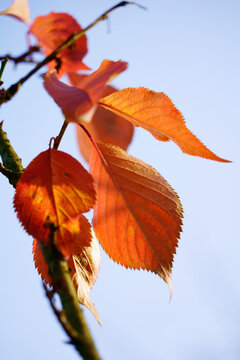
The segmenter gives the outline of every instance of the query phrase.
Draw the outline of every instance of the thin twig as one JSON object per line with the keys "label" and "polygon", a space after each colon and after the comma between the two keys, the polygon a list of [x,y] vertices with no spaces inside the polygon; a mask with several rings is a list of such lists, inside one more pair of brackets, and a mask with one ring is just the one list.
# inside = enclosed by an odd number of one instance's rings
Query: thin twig
{"label": "thin twig", "polygon": [[56,149],[58,149],[59,146],[63,136],[67,127],[69,123],[65,120],[60,131],[58,136],[55,139],[53,148]]}
{"label": "thin twig", "polygon": [[70,46],[77,40],[84,35],[87,31],[93,27],[98,23],[106,19],[111,12],[120,7],[128,5],[135,5],[141,7],[143,7],[134,2],[128,1],[122,1],[109,9],[100,16],[88,26],[77,33],[75,33],[68,37],[69,38],[60,45],[50,54],[42,61],[36,65],[36,67],[14,84],[2,94],[0,100],[0,105],[10,100],[17,92],[23,83],[25,82],[40,69],[49,62],[55,59],[58,54],[63,50]]}
{"label": "thin twig", "polygon": [[27,58],[35,52],[39,52],[40,51],[40,47],[38,46],[30,46],[29,50],[22,54],[22,55],[15,57],[9,54],[0,57],[0,60],[4,60],[6,59],[10,60],[14,62],[14,64],[18,64],[22,62],[29,63],[34,63],[33,59],[29,59]]}
{"label": "thin twig", "polygon": [[7,56],[6,58],[4,58],[1,64],[0,73],[0,81],[1,81],[4,70],[7,63],[9,59]]}

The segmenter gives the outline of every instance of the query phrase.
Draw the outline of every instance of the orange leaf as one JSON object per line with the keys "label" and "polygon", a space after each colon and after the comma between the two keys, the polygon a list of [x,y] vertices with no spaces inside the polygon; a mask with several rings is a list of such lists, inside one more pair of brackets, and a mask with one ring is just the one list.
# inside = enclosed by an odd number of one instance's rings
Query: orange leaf
{"label": "orange leaf", "polygon": [[98,198],[94,208],[94,217],[93,221],[94,229],[100,243],[109,256],[116,262],[129,268],[149,270],[161,276],[168,283],[171,292],[171,271],[173,259],[181,229],[182,220],[182,209],[180,201],[176,193],[155,169],[128,154],[123,150],[116,146],[104,144],[98,144],[103,157],[102,161],[94,148],[90,160],[90,171],[95,181]]}
{"label": "orange leaf", "polygon": [[35,264],[35,268],[36,268],[43,281],[44,281],[50,286],[52,286],[52,281],[51,277],[49,273],[49,268],[47,263],[46,262],[40,247],[38,242],[37,239],[34,239],[33,242],[33,246],[32,250],[33,258]]}
{"label": "orange leaf", "polygon": [[55,223],[59,228],[57,232],[57,243],[62,253],[66,256],[73,254],[77,254],[81,252],[82,247],[88,246],[91,238],[90,233],[90,225],[85,217],[79,214],[87,211],[93,206],[95,199],[95,193],[91,176],[81,165],[79,162],[66,153],[52,149],[48,149],[37,156],[26,169],[18,182],[14,199],[14,205],[19,219],[27,232],[40,241],[47,243],[49,240],[49,230],[46,226],[47,222]]}
{"label": "orange leaf", "polygon": [[14,0],[10,7],[4,11],[0,12],[0,15],[8,15],[16,18],[21,21],[26,22],[24,23],[29,24],[30,22],[30,14],[28,0]]}
{"label": "orange leaf", "polygon": [[[39,45],[42,47],[46,55],[47,56],[66,40],[71,34],[76,33],[82,30],[81,26],[77,22],[73,17],[66,13],[58,13],[52,12],[47,15],[37,17],[29,30],[29,32],[33,34],[37,37]],[[81,61],[87,52],[87,39],[85,35],[83,35],[76,41],[72,47],[63,50],[57,55],[61,60],[61,66],[58,75],[60,77],[65,73],[72,71],[77,71],[81,69],[88,70],[89,68]],[[47,64],[51,70],[55,68],[57,64],[55,60]]]}
{"label": "orange leaf", "polygon": [[[108,143],[119,146],[125,150],[126,150],[128,146],[132,139],[134,129],[132,124],[119,116],[111,112],[106,110],[102,107],[98,106],[96,110],[90,123],[85,123],[84,125],[96,142],[101,142]],[[89,139],[79,126],[76,127],[77,133],[78,143],[81,153],[86,161],[88,162],[89,160],[92,144]],[[78,86],[79,82],[87,75],[82,75],[75,73],[69,73],[69,78],[72,86]],[[107,96],[118,90],[113,87],[109,85],[105,87],[102,96]]]}
{"label": "orange leaf", "polygon": [[[96,309],[90,298],[90,291],[95,282],[97,278],[100,266],[100,252],[99,248],[98,243],[93,232],[92,233],[92,237],[90,245],[87,247],[83,248],[80,254],[76,254],[70,257],[68,261],[68,264],[70,271],[71,276],[73,279],[77,292],[78,299],[80,303],[88,308],[93,314],[99,323],[100,325],[100,320]],[[45,260],[38,242],[35,238],[33,241],[33,255],[35,266],[38,272],[42,279],[50,286],[52,286],[52,281],[51,277],[49,273],[49,268]]]}
{"label": "orange leaf", "polygon": [[110,80],[126,69],[127,64],[121,61],[113,62],[115,61],[104,60],[101,64],[98,70],[86,77],[79,83],[77,87],[70,86],[59,81],[54,70],[47,73],[44,78],[44,87],[53,98],[55,101],[61,108],[68,121],[72,121],[77,123],[81,121],[86,122],[90,122],[96,107],[96,103],[100,98],[105,87]]}
{"label": "orange leaf", "polygon": [[212,152],[186,127],[184,119],[181,113],[174,105],[167,95],[163,93],[158,93],[141,87],[136,89],[132,88],[125,89],[112,94],[111,95],[100,100],[99,104],[111,111],[131,122],[135,126],[139,126],[150,132],[156,139],[163,141],[172,140],[179,146],[184,153],[222,162],[230,162],[217,156]]}

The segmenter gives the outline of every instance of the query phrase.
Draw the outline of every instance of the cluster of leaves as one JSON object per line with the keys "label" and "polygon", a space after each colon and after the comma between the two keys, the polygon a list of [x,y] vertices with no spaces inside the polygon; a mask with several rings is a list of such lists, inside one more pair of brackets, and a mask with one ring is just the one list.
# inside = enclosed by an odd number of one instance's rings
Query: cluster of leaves
{"label": "cluster of leaves", "polygon": [[[44,87],[49,94],[61,109],[65,119],[65,128],[70,121],[76,124],[80,149],[85,160],[89,162],[89,173],[73,157],[57,149],[60,139],[56,139],[52,148],[52,140],[48,149],[37,156],[26,169],[18,182],[14,199],[14,205],[19,219],[28,233],[34,237],[33,250],[35,264],[44,281],[51,286],[52,282],[47,265],[41,251],[41,244],[48,244],[50,240],[48,224],[56,224],[56,241],[59,251],[67,261],[77,292],[79,301],[90,309],[98,320],[97,312],[89,297],[90,290],[96,280],[100,264],[100,255],[97,241],[90,224],[83,214],[93,208],[93,228],[99,242],[111,259],[127,268],[148,270],[159,275],[171,287],[171,276],[173,260],[180,235],[182,222],[182,208],[178,195],[158,172],[150,166],[128,154],[126,150],[132,138],[134,127],[140,127],[151,133],[157,140],[166,142],[170,140],[176,143],[184,153],[222,162],[228,162],[213,153],[187,128],[182,114],[174,105],[167,95],[161,92],[155,92],[142,87],[118,90],[108,85],[111,80],[127,68],[127,64],[121,60],[117,61],[103,60],[98,69],[86,75],[82,72],[90,69],[82,61],[87,52],[87,37],[83,33],[72,46],[60,51],[54,59],[47,64],[48,70],[44,77]],[[48,56],[72,34],[79,32],[82,28],[70,14],[52,12],[45,16],[37,17],[27,31],[35,36],[38,46]],[[14,16],[29,24],[29,13],[26,1],[15,0],[8,10],[2,13]],[[66,73],[70,84],[63,82],[59,79]]]}

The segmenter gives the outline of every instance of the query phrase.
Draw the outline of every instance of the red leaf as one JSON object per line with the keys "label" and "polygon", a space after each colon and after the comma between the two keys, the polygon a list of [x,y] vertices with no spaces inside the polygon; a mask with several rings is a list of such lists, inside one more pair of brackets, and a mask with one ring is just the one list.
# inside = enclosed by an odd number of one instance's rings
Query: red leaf
{"label": "red leaf", "polygon": [[[43,48],[46,56],[47,56],[66,40],[72,33],[77,33],[83,29],[81,27],[73,17],[66,13],[58,13],[52,12],[47,15],[37,17],[29,30],[29,32],[33,34],[37,37],[39,45]],[[60,77],[65,73],[72,71],[77,71],[81,69],[88,70],[89,68],[81,61],[87,52],[87,39],[85,35],[83,35],[76,41],[72,47],[63,50],[57,55],[61,60],[61,66],[58,75]],[[51,69],[55,68],[57,64],[55,60],[48,64],[49,68]]]}
{"label": "red leaf", "polygon": [[217,156],[212,152],[186,127],[184,119],[181,113],[174,105],[170,99],[163,93],[159,93],[143,88],[129,88],[114,93],[100,100],[99,104],[111,111],[131,122],[135,126],[139,126],[150,132],[156,139],[163,141],[172,140],[179,146],[184,153],[222,162],[230,162]]}
{"label": "red leaf", "polygon": [[50,286],[52,286],[52,281],[51,277],[49,273],[49,269],[48,265],[45,260],[42,252],[38,243],[37,239],[34,239],[33,242],[33,246],[32,250],[34,263],[35,263],[35,267],[37,270],[43,281],[44,281]]}
{"label": "red leaf", "polygon": [[60,249],[64,255],[77,254],[81,252],[82,247],[88,246],[91,238],[90,233],[90,225],[85,217],[78,214],[88,211],[93,206],[95,199],[95,192],[90,174],[83,168],[79,162],[66,153],[52,149],[48,149],[37,156],[26,169],[18,182],[14,199],[14,204],[19,219],[27,232],[40,241],[47,243],[49,240],[49,230],[46,226],[47,222],[55,223],[59,228],[57,232],[57,242]]}
{"label": "red leaf", "polygon": [[93,221],[94,229],[100,243],[109,256],[116,262],[129,268],[149,270],[161,276],[168,284],[171,291],[171,271],[173,259],[181,229],[182,219],[182,208],[178,196],[170,186],[154,168],[127,154],[124,150],[112,145],[98,144],[103,157],[102,161],[96,151],[92,150],[90,161],[90,171],[95,181],[98,197],[94,209],[94,217]]}
{"label": "red leaf", "polygon": [[0,15],[8,15],[13,17],[28,24],[30,23],[30,14],[28,0],[14,0],[10,7],[4,11],[0,12]]}
{"label": "red leaf", "polygon": [[[106,110],[102,107],[98,106],[96,110],[90,123],[85,123],[84,125],[96,142],[101,142],[108,143],[119,146],[125,150],[126,150],[128,146],[132,139],[134,129],[132,124],[119,116],[111,112]],[[76,127],[77,133],[78,143],[81,153],[86,161],[88,162],[89,160],[92,144],[89,139],[79,126]],[[69,73],[69,77],[71,85],[77,87],[81,81],[87,75],[82,75],[75,73]],[[113,87],[109,85],[104,89],[102,96],[107,96],[118,90]]]}
{"label": "red leaf", "polygon": [[78,123],[82,121],[86,122],[90,122],[97,106],[97,102],[100,98],[105,87],[110,80],[126,69],[127,64],[121,61],[113,62],[115,61],[104,60],[101,64],[98,70],[83,79],[78,85],[78,87],[74,87],[67,85],[60,81],[58,79],[55,71],[51,71],[46,74],[44,78],[44,87],[53,98],[56,103],[60,106],[67,120]]}

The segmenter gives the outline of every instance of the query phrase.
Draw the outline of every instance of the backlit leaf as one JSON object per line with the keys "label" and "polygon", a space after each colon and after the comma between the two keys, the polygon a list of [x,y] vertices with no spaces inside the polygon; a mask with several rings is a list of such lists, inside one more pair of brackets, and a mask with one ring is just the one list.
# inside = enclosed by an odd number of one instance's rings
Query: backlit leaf
{"label": "backlit leaf", "polygon": [[[83,124],[90,133],[96,142],[101,142],[108,143],[119,146],[125,150],[126,150],[128,146],[131,141],[133,134],[133,125],[121,117],[117,115],[112,112],[106,110],[102,107],[98,106],[94,114],[91,122]],[[90,151],[91,153],[92,144],[88,137],[79,126],[76,127],[78,143],[81,153],[86,161],[89,161]],[[72,86],[76,86],[77,87],[79,83],[86,75],[82,75],[75,73],[68,74]],[[102,96],[107,96],[118,90],[113,87],[109,85],[104,88]]]}
{"label": "backlit leaf", "polygon": [[70,86],[58,80],[56,73],[54,70],[47,73],[44,78],[44,87],[58,105],[59,105],[68,121],[79,122],[90,122],[97,106],[97,102],[100,98],[107,83],[120,73],[126,69],[127,63],[120,61],[115,62],[108,60],[104,60],[101,64],[98,70],[97,70],[88,76],[83,78],[79,83],[77,87]]}
{"label": "backlit leaf", "polygon": [[30,14],[28,0],[14,0],[10,7],[4,11],[0,12],[0,15],[8,15],[16,18],[21,21],[26,22],[24,23],[29,24],[30,22]]}
{"label": "backlit leaf", "polygon": [[73,277],[74,282],[77,289],[77,294],[79,302],[90,310],[95,317],[99,324],[101,325],[99,317],[96,309],[90,298],[90,291],[95,282],[97,278],[100,266],[100,251],[98,243],[93,232],[92,233],[92,240],[90,246],[84,249],[81,255],[77,256],[73,256],[73,260],[75,268],[75,273]]}
{"label": "backlit leaf", "polygon": [[27,232],[40,241],[47,243],[49,240],[49,230],[45,223],[55,223],[59,228],[56,234],[58,246],[63,254],[67,256],[80,253],[82,248],[88,246],[91,238],[90,233],[90,225],[85,217],[80,214],[87,211],[93,206],[95,199],[95,193],[91,176],[81,165],[79,162],[66,153],[52,149],[48,149],[37,156],[28,166],[18,182],[14,199],[14,205],[19,219]]}
{"label": "backlit leaf", "polygon": [[135,126],[139,126],[150,132],[156,139],[163,141],[172,140],[179,146],[184,153],[222,162],[230,162],[217,156],[212,152],[186,127],[184,118],[179,110],[174,105],[167,95],[149,90],[145,88],[129,88],[114,93],[100,100],[99,104],[111,111],[131,122]]}
{"label": "backlit leaf", "polygon": [[52,286],[52,281],[51,277],[49,273],[49,269],[48,265],[45,260],[37,239],[34,239],[33,242],[32,252],[33,256],[34,263],[37,270],[43,281],[50,286]]}
{"label": "backlit leaf", "polygon": [[[66,13],[58,13],[52,12],[47,15],[37,17],[28,31],[37,37],[39,45],[43,48],[46,56],[48,55],[67,39],[72,33],[77,33],[83,29],[81,27],[73,17]],[[81,69],[90,69],[81,61],[87,52],[87,39],[84,33],[70,48],[62,50],[57,56],[61,61],[61,66],[57,76],[61,77],[65,73],[71,71],[77,71]],[[54,60],[47,64],[50,69],[56,68],[57,62]]]}
{"label": "backlit leaf", "polygon": [[[100,252],[99,248],[98,243],[93,232],[92,231],[92,236],[90,246],[83,248],[81,254],[77,254],[70,257],[68,261],[68,266],[75,285],[79,302],[90,310],[100,324],[100,320],[96,309],[90,298],[90,292],[97,278],[100,266]],[[44,281],[50,286],[52,286],[52,280],[49,274],[49,268],[45,260],[37,240],[34,238],[33,245],[33,255],[35,266],[39,274]]]}
{"label": "backlit leaf", "polygon": [[123,150],[116,146],[104,144],[98,144],[103,157],[102,161],[94,148],[92,151],[90,161],[90,172],[94,179],[98,196],[94,209],[93,227],[97,237],[103,248],[114,261],[126,267],[137,269],[145,269],[158,274],[167,282],[171,290],[171,272],[173,260],[181,230],[182,220],[182,209],[180,201],[176,193],[156,170],[139,160],[129,155]]}

